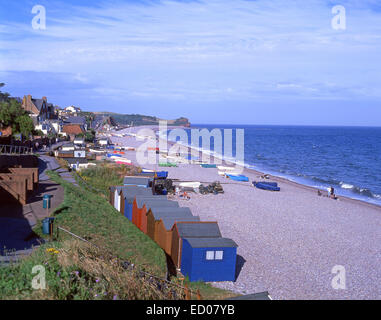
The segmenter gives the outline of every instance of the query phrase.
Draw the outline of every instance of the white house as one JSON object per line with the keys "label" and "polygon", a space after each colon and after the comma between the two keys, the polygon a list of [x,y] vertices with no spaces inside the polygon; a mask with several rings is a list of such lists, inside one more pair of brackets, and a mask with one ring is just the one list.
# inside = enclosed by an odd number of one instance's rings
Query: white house
{"label": "white house", "polygon": [[73,106],[69,106],[65,108],[65,111],[68,112],[73,113],[77,113],[81,112],[81,109],[77,107]]}
{"label": "white house", "polygon": [[73,141],[75,145],[83,145],[84,143],[84,138],[82,137],[75,137],[74,141]]}
{"label": "white house", "polygon": [[98,143],[99,145],[104,147],[108,145],[108,138],[100,138],[98,141]]}
{"label": "white house", "polygon": [[84,150],[74,150],[74,158],[85,158],[86,156],[86,151]]}
{"label": "white house", "polygon": [[71,144],[66,144],[61,147],[61,150],[64,151],[74,151],[75,149],[75,148],[74,144],[73,144],[69,143]]}

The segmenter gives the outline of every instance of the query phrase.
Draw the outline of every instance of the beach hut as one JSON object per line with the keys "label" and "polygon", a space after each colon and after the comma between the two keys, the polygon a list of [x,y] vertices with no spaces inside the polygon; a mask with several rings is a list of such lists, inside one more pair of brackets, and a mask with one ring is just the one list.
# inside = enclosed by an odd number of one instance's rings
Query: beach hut
{"label": "beach hut", "polygon": [[171,255],[172,241],[172,237],[173,227],[176,222],[189,222],[200,221],[199,216],[187,216],[183,217],[173,216],[167,216],[160,219],[157,225],[157,229],[156,236],[155,240],[160,247],[170,256]]}
{"label": "beach hut", "polygon": [[135,199],[133,203],[132,216],[132,222],[141,230],[146,233],[146,224],[147,226],[146,218],[146,214],[151,207],[180,207],[176,201],[170,201],[164,196],[160,196],[156,195],[148,197],[138,195]]}
{"label": "beach hut", "polygon": [[143,187],[131,186],[125,186],[122,190],[123,195],[122,197],[122,201],[124,205],[124,212],[123,212],[125,217],[132,221],[133,204],[134,200],[137,195],[146,196],[152,196],[152,190],[148,188]]}
{"label": "beach hut", "polygon": [[112,186],[114,187],[110,187],[110,197],[111,203],[114,207],[116,210],[120,211],[121,209],[121,191],[123,187],[124,186]]}
{"label": "beach hut", "polygon": [[237,254],[237,244],[231,239],[219,237],[220,238],[183,238],[181,266],[181,273],[189,277],[190,282],[199,281],[209,282],[226,281],[235,281],[236,264]]}
{"label": "beach hut", "polygon": [[[167,202],[156,202],[158,201],[152,202],[148,202],[143,206],[142,210],[138,219],[140,219],[140,230],[147,234],[147,224],[148,226],[147,218],[147,214],[150,209],[158,209],[166,207],[173,208],[178,208],[179,206],[177,202],[167,200]],[[165,197],[164,195],[160,196],[159,194],[159,197]]]}
{"label": "beach hut", "polygon": [[123,185],[126,186],[137,186],[149,188],[151,186],[152,182],[153,179],[151,178],[146,177],[130,176],[126,176],[125,178],[124,176]]}
{"label": "beach hut", "polygon": [[187,238],[219,238],[222,236],[217,222],[176,222],[173,227],[172,234],[172,240],[171,257],[174,263],[179,270],[181,266],[182,254],[182,247],[183,243],[182,239]]}
{"label": "beach hut", "polygon": [[170,207],[166,207],[162,208],[153,208],[149,209],[146,215],[147,217],[147,234],[152,240],[157,241],[158,224],[159,226],[160,219],[168,217],[184,218],[185,217],[192,217],[193,215],[191,211],[188,207],[176,207],[178,208]]}

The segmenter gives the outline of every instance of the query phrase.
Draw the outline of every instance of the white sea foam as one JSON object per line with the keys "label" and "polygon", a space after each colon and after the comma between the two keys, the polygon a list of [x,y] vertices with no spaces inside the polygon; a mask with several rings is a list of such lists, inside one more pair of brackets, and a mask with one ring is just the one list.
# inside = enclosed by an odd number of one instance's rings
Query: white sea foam
{"label": "white sea foam", "polygon": [[344,183],[340,183],[341,187],[341,188],[346,189],[352,189],[355,187],[353,185]]}

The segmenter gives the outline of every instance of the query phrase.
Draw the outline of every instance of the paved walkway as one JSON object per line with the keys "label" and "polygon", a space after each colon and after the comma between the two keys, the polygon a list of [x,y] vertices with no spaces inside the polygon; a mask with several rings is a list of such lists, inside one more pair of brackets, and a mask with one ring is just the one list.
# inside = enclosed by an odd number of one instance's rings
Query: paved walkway
{"label": "paved walkway", "polygon": [[[18,204],[10,204],[2,205],[0,209],[0,257],[5,251],[16,250],[16,255],[28,253],[32,247],[39,245],[41,241],[32,229],[37,223],[37,221],[42,219],[48,216],[61,204],[64,199],[64,190],[62,186],[50,180],[46,173],[47,170],[62,170],[54,158],[41,155],[39,158],[39,187],[29,199],[27,205],[23,206]],[[51,206],[49,210],[43,209],[43,196],[47,194],[52,195]],[[2,257],[0,262],[9,259]]]}

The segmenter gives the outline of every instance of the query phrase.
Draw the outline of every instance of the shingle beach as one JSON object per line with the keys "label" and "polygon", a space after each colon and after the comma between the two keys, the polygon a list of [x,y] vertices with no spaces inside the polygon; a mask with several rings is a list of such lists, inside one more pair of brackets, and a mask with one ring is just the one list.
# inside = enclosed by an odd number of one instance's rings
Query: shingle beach
{"label": "shingle beach", "polygon": [[[277,181],[282,191],[271,192],[254,188],[250,181],[257,180],[262,173],[246,168],[243,173],[249,178],[250,182],[237,182],[218,176],[216,168],[204,168],[194,164],[181,164],[173,168],[162,168],[157,165],[146,164],[144,168],[169,171],[169,178],[187,181],[199,181],[206,184],[215,181],[221,182],[225,192],[219,195],[190,193],[191,200],[179,200],[180,205],[188,207],[204,221],[217,221],[223,236],[233,239],[238,245],[237,278],[235,282],[214,283],[213,285],[244,294],[268,291],[273,299],[381,299],[381,207],[363,202],[341,197],[337,201],[324,196],[318,196],[316,189],[298,184],[282,178],[271,177],[271,181]],[[345,267],[346,289],[334,289],[331,283],[335,275],[331,270],[337,265]],[[132,137],[111,137],[113,143],[128,146],[138,146],[141,142]],[[125,156],[136,164],[135,152],[129,150]]]}

